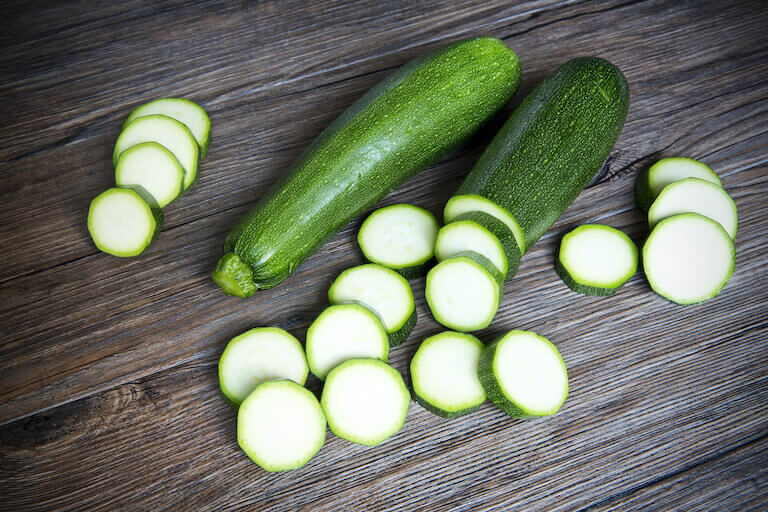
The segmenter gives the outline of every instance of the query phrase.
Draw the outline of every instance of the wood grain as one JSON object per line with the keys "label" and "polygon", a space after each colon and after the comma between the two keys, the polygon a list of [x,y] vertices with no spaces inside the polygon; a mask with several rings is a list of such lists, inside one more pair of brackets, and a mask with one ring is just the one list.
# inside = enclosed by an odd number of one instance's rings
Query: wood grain
{"label": "wood grain", "polygon": [[[717,502],[719,511],[761,507],[766,491],[764,463],[768,385],[764,344],[768,327],[768,262],[764,248],[768,208],[768,13],[759,2],[538,1],[518,3],[465,1],[455,2],[287,2],[19,3],[8,7],[9,30],[0,33],[0,110],[5,121],[0,126],[0,229],[4,258],[0,277],[0,510],[237,510],[366,510],[693,509]],[[226,232],[330,121],[395,67],[438,44],[483,33],[503,38],[520,56],[524,74],[521,90],[503,114],[465,146],[387,197],[382,203],[410,202],[438,213],[508,113],[547,74],[574,55],[600,55],[617,64],[627,76],[632,93],[629,117],[619,142],[597,179],[526,255],[493,325],[479,336],[485,341],[510,328],[534,329],[552,339],[566,356],[573,387],[564,411],[551,419],[513,422],[487,404],[476,414],[447,423],[412,405],[405,431],[377,449],[363,449],[330,436],[326,447],[307,468],[284,475],[267,475],[250,463],[233,442],[233,416],[217,396],[215,363],[227,339],[254,325],[279,325],[300,336],[324,305],[327,285],[343,269],[362,261],[354,240],[359,220],[349,225],[282,285],[245,301],[222,295],[209,276]],[[656,297],[638,274],[612,299],[576,296],[556,277],[551,262],[561,233],[577,224],[597,221],[619,227],[640,243],[648,227],[632,201],[635,174],[661,156],[700,157],[716,170],[740,209],[736,275],[716,300],[685,309]],[[89,200],[112,182],[111,148],[123,118],[139,103],[163,95],[189,96],[210,111],[214,137],[195,191],[167,209],[162,235],[141,258],[121,260],[97,252],[88,238],[83,221]],[[425,305],[422,280],[413,281],[420,321],[411,339],[391,354],[391,363],[404,373],[420,339],[440,330]],[[708,494],[673,492],[688,487]]]}

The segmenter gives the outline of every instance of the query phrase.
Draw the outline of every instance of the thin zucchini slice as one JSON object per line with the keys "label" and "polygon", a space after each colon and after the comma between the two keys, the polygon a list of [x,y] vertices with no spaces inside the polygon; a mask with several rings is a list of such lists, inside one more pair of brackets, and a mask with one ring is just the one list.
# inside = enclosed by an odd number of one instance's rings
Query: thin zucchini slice
{"label": "thin zucchini slice", "polygon": [[375,358],[386,362],[389,354],[389,339],[380,318],[368,308],[359,304],[340,304],[328,307],[316,318],[307,331],[306,352],[310,371],[320,379],[324,379],[329,371],[347,359],[360,358]]}
{"label": "thin zucchini slice", "polygon": [[155,114],[136,118],[123,129],[116,142],[113,154],[113,163],[116,167],[120,155],[126,150],[131,147],[144,142],[156,142],[163,146],[173,154],[184,169],[184,190],[188,190],[196,182],[199,156],[199,147],[193,135],[183,123],[164,115]]}
{"label": "thin zucchini slice", "polygon": [[476,410],[486,399],[486,394],[479,380],[477,372],[480,356],[486,346],[475,337],[468,334],[446,331],[425,339],[416,352],[410,364],[410,370],[415,400],[426,409],[442,417],[451,418],[460,416]]}
{"label": "thin zucchini slice", "polygon": [[489,260],[474,252],[467,252],[442,261],[430,270],[426,279],[426,300],[435,319],[441,324],[450,329],[462,332],[468,332],[483,329],[491,323],[498,309],[503,288],[503,277]]}
{"label": "thin zucchini slice", "polygon": [[161,209],[177,198],[183,192],[184,170],[174,155],[163,146],[155,142],[145,142],[133,146],[122,152],[117,162],[115,173],[116,184],[123,187],[140,186],[150,194]]}
{"label": "thin zucchini slice", "polygon": [[663,189],[651,206],[648,212],[648,220],[651,230],[662,219],[683,213],[697,213],[718,222],[726,231],[732,239],[735,239],[738,221],[736,205],[726,191],[720,186],[698,178],[687,178],[670,184]]}
{"label": "thin zucchini slice", "polygon": [[220,388],[225,397],[234,405],[238,405],[262,382],[270,380],[290,380],[304,386],[309,372],[304,351],[299,341],[286,331],[275,327],[265,327],[252,329],[231,339],[221,356],[218,367]]}
{"label": "thin zucchini slice", "polygon": [[160,230],[163,218],[162,213],[155,206],[149,195],[137,188],[122,188],[118,187],[106,190],[93,199],[90,205],[87,220],[88,230],[97,248],[106,253],[120,257],[128,257],[140,255],[150,244]]}
{"label": "thin zucchini slice", "polygon": [[730,278],[733,272],[735,263],[735,251],[733,241],[719,223],[696,213],[686,213],[666,218],[657,224],[645,242],[642,252],[643,268],[650,285],[656,293],[673,302],[683,305],[696,304],[715,297]]}
{"label": "thin zucchini slice", "polygon": [[469,211],[461,214],[454,218],[452,222],[465,220],[472,221],[480,225],[492,233],[501,244],[507,259],[508,267],[506,274],[506,280],[511,279],[517,272],[521,259],[522,254],[514,234],[507,224],[501,221],[497,218],[487,213],[479,211]]}
{"label": "thin zucchini slice", "polygon": [[330,304],[361,303],[376,312],[381,319],[388,334],[391,347],[397,346],[403,343],[411,332],[416,323],[417,317],[412,290],[407,280],[395,271],[377,264],[365,264],[348,269],[341,273],[333,283],[328,292]]}
{"label": "thin zucchini slice", "polygon": [[644,172],[639,175],[636,185],[636,198],[638,206],[644,211],[648,211],[655,199],[667,185],[686,178],[694,177],[722,186],[720,179],[714,171],[704,163],[689,158],[675,157],[661,159]]}
{"label": "thin zucchini slice", "polygon": [[447,201],[444,211],[444,222],[448,224],[464,213],[477,211],[486,213],[498,219],[508,226],[515,238],[521,253],[525,252],[526,246],[524,233],[520,225],[508,211],[491,200],[479,195],[466,194],[454,196]]}
{"label": "thin zucchini slice", "polygon": [[366,259],[397,271],[407,278],[422,276],[426,270],[427,264],[433,257],[434,244],[439,226],[433,214],[425,209],[406,204],[398,204],[378,209],[370,214],[362,224],[358,234],[358,242]]}
{"label": "thin zucchini slice", "polygon": [[568,395],[569,389],[568,377],[565,364],[556,347],[544,337],[529,331],[513,330],[499,338],[485,348],[480,358],[478,370],[479,379],[489,398],[508,415],[515,418],[525,418],[552,415],[560,409]]}
{"label": "thin zucchini slice", "polygon": [[329,427],[334,434],[349,441],[368,446],[378,445],[401,430],[404,424],[410,403],[410,395],[401,375],[397,370],[377,359],[351,359],[339,365],[328,374],[321,396],[321,404],[327,418]]}
{"label": "thin zucchini slice", "polygon": [[326,420],[322,409],[315,395],[295,382],[287,380],[278,380],[263,382],[252,391],[238,408],[237,423],[237,440],[240,447],[254,462],[267,471],[274,472],[296,469],[306,465],[323,446],[326,438]]}
{"label": "thin zucchini slice", "polygon": [[562,239],[556,263],[556,271],[569,288],[578,293],[593,295],[612,295],[629,279],[637,272],[638,250],[635,244],[627,235],[616,229],[605,225],[587,224],[578,227],[566,234]]}
{"label": "thin zucchini slice", "polygon": [[124,123],[123,129],[136,118],[156,114],[168,116],[186,125],[196,140],[200,148],[200,158],[205,157],[209,146],[211,130],[211,123],[209,117],[203,108],[189,100],[180,98],[164,98],[151,101],[134,109]]}
{"label": "thin zucchini slice", "polygon": [[439,262],[463,252],[473,251],[487,258],[503,276],[507,275],[508,263],[504,249],[501,243],[494,234],[479,224],[471,220],[452,221],[452,222],[442,227],[438,232],[435,244],[435,257]]}

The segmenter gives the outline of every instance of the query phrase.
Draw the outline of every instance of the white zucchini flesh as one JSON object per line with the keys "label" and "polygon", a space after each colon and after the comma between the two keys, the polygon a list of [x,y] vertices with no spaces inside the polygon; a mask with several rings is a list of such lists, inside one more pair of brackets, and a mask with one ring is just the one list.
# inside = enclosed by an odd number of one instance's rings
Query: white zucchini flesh
{"label": "white zucchini flesh", "polygon": [[712,183],[721,186],[721,181],[715,172],[707,165],[694,159],[679,157],[663,158],[655,163],[644,173],[639,176],[636,193],[638,204],[642,209],[647,211],[655,199],[666,186],[677,181],[692,177],[698,178]]}
{"label": "white zucchini flesh", "polygon": [[568,396],[569,386],[566,366],[556,347],[544,337],[529,331],[513,330],[502,336],[487,347],[481,356],[478,373],[481,382],[489,398],[510,416],[520,418],[550,415],[558,411]]}
{"label": "white zucchini flesh", "polygon": [[659,222],[646,240],[642,252],[643,268],[650,285],[656,293],[673,302],[684,305],[699,303],[716,296],[732,275],[734,268],[734,245],[732,239],[719,223],[696,213],[686,213],[666,218]]}
{"label": "white zucchini flesh", "polygon": [[92,239],[99,250],[118,257],[129,257],[141,254],[150,244],[160,229],[162,217],[137,191],[129,188],[112,188],[103,192],[93,199],[90,205],[87,220],[87,226]]}
{"label": "white zucchini flesh", "polygon": [[389,353],[389,341],[386,330],[377,315],[364,306],[357,304],[342,304],[329,306],[316,318],[307,331],[306,352],[310,371],[320,379],[324,379],[329,371],[346,360],[356,358],[373,358],[387,361]]}
{"label": "white zucchini flesh", "polygon": [[325,443],[326,433],[326,420],[322,409],[314,394],[292,381],[284,380],[263,382],[251,392],[239,407],[237,417],[237,438],[239,446],[254,462],[267,471],[274,472],[300,468],[310,461]]}
{"label": "white zucchini flesh", "polygon": [[672,158],[665,158],[657,162],[649,169],[648,176],[648,180],[650,191],[656,196],[668,185],[674,182],[687,178],[693,177],[708,181],[717,185],[721,185],[721,181],[717,175],[710,167],[703,163],[689,158],[676,157]]}
{"label": "white zucchini flesh", "polygon": [[614,292],[636,273],[638,262],[638,250],[634,243],[627,235],[616,229],[605,225],[587,224],[578,227],[563,236],[558,255],[558,272],[569,287],[579,293],[606,295]]}
{"label": "white zucchini flesh", "polygon": [[505,277],[508,270],[508,262],[503,247],[497,237],[487,229],[470,220],[454,221],[442,227],[438,232],[435,244],[435,256],[438,261],[453,257],[462,252],[473,251],[487,258],[499,271]]}
{"label": "white zucchini flesh", "polygon": [[458,195],[450,198],[445,207],[443,215],[445,224],[449,224],[461,214],[469,212],[477,211],[486,213],[505,223],[511,230],[517,242],[521,253],[525,251],[526,245],[524,233],[521,227],[511,214],[505,209],[487,198],[477,195]]}
{"label": "white zucchini flesh", "polygon": [[427,275],[425,293],[428,304],[435,319],[444,326],[457,331],[466,332],[483,329],[490,324],[498,309],[500,297],[501,284],[489,271],[477,262],[465,256],[461,256],[444,260],[431,269]]}
{"label": "white zucchini flesh", "polygon": [[287,332],[277,327],[265,327],[252,329],[231,339],[221,356],[218,367],[220,389],[231,403],[238,405],[261,383],[270,380],[290,380],[304,386],[308,373],[308,367],[304,351],[299,341]]}
{"label": "white zucchini flesh", "polygon": [[687,178],[682,180],[674,182],[663,189],[651,206],[648,212],[648,221],[651,229],[662,219],[683,213],[697,213],[718,222],[726,231],[733,240],[736,236],[737,228],[737,209],[734,202],[722,187],[697,178]]}
{"label": "white zucchini flesh", "polygon": [[178,98],[161,98],[142,105],[133,110],[124,123],[123,129],[136,118],[156,114],[164,115],[173,118],[187,126],[200,147],[201,157],[206,155],[209,145],[211,130],[210,118],[202,107],[186,99]]}
{"label": "white zucchini flesh", "polygon": [[175,156],[163,146],[155,142],[145,142],[133,146],[122,152],[116,164],[115,177],[117,186],[140,186],[150,194],[160,208],[164,207],[177,198],[183,192],[184,171]]}
{"label": "white zucchini flesh", "polygon": [[415,324],[415,303],[411,288],[407,280],[395,271],[377,264],[365,264],[348,269],[342,272],[328,290],[330,304],[340,304],[354,302],[361,303],[370,308],[378,314],[391,338],[393,334],[403,339],[393,340],[399,345],[410,332]]}
{"label": "white zucchini flesh", "polygon": [[387,364],[375,359],[353,359],[340,364],[329,373],[322,391],[321,403],[331,430],[335,435],[352,442],[370,446],[377,445],[401,430],[406,418],[410,402],[410,394],[399,372]]}
{"label": "white zucchini flesh", "polygon": [[116,166],[119,158],[124,151],[131,147],[144,142],[155,142],[163,146],[173,154],[184,169],[184,191],[192,186],[196,180],[199,156],[199,147],[193,135],[184,124],[170,117],[156,114],[137,118],[126,126],[118,137],[113,154],[113,162]]}
{"label": "white zucchini flesh", "polygon": [[413,389],[418,402],[432,412],[444,417],[454,417],[472,412],[485,401],[486,395],[478,377],[478,365],[481,354],[486,346],[475,337],[468,334],[448,331],[426,338],[419,347],[410,364],[410,370]]}
{"label": "white zucchini flesh", "polygon": [[433,214],[421,208],[405,204],[397,204],[378,209],[368,216],[362,224],[358,234],[358,242],[364,255],[370,261],[394,269],[401,269],[420,266],[432,259],[434,244],[438,229],[438,224]]}

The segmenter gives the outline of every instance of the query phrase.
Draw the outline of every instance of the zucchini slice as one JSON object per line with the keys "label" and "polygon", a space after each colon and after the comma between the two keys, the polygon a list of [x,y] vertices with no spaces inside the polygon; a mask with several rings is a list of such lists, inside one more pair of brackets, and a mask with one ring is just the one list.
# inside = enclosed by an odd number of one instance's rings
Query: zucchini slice
{"label": "zucchini slice", "polygon": [[442,417],[451,418],[460,416],[476,410],[486,400],[486,394],[479,380],[477,372],[480,356],[486,346],[475,337],[468,334],[447,331],[424,339],[410,362],[410,370],[415,400],[426,409]]}
{"label": "zucchini slice", "polygon": [[348,269],[341,273],[333,283],[328,292],[330,304],[360,303],[375,311],[381,319],[388,334],[391,347],[398,346],[404,342],[415,326],[417,318],[413,294],[408,281],[395,271],[377,264],[365,264]]}
{"label": "zucchini slice", "polygon": [[732,239],[735,239],[738,221],[736,205],[726,191],[720,186],[698,178],[686,178],[670,184],[664,188],[653,203],[648,211],[648,220],[651,230],[662,219],[683,213],[697,213],[718,222],[726,231]]}
{"label": "zucchini slice", "polygon": [[401,375],[396,369],[377,359],[351,359],[339,365],[328,374],[322,393],[321,404],[327,418],[329,427],[334,434],[349,441],[368,446],[376,446],[402,429],[410,403],[410,395]]}
{"label": "zucchini slice", "polygon": [[440,228],[438,232],[435,244],[435,256],[437,260],[441,261],[467,251],[473,251],[487,258],[495,267],[502,276],[506,276],[509,266],[503,246],[496,236],[478,223],[471,220],[456,220]]}
{"label": "zucchini slice", "polygon": [[389,338],[380,318],[368,308],[359,304],[340,304],[328,307],[316,318],[307,331],[306,352],[310,371],[320,379],[324,379],[329,371],[347,359],[360,358],[375,358],[386,362],[389,354]]}
{"label": "zucchini slice", "polygon": [[187,126],[199,145],[201,158],[206,156],[209,145],[211,130],[211,123],[209,117],[203,108],[189,100],[180,98],[161,98],[142,105],[133,110],[124,123],[123,129],[136,118],[156,114],[160,114],[173,118]]}
{"label": "zucchini slice", "polygon": [[636,185],[636,200],[639,207],[644,211],[648,211],[655,199],[667,185],[686,178],[694,177],[722,186],[720,179],[714,171],[704,163],[689,158],[675,157],[661,159],[644,172],[639,175]]}
{"label": "zucchini slice", "polygon": [[290,380],[304,386],[309,372],[304,351],[299,341],[286,331],[275,327],[265,327],[252,329],[231,339],[221,356],[218,366],[220,388],[225,397],[234,405],[239,405],[260,383],[270,380]]}
{"label": "zucchini slice", "polygon": [[696,213],[685,213],[666,218],[657,224],[645,242],[642,252],[643,268],[650,285],[656,293],[673,302],[683,305],[699,303],[716,296],[732,275],[735,263],[735,251],[733,241],[719,223]]}
{"label": "zucchini slice", "polygon": [[426,300],[436,321],[450,329],[462,332],[467,332],[483,329],[491,323],[498,309],[503,291],[503,277],[489,260],[474,252],[466,252],[451,258],[443,260],[430,270],[426,279]]}
{"label": "zucchini slice", "polygon": [[495,217],[487,213],[479,211],[471,211],[460,214],[452,221],[473,221],[492,233],[501,244],[504,250],[508,266],[505,279],[509,280],[516,274],[521,260],[522,254],[519,246],[513,232],[506,224]]}
{"label": "zucchini slice", "polygon": [[447,225],[461,215],[468,212],[482,212],[492,216],[501,221],[510,229],[514,236],[519,248],[519,252],[522,253],[526,250],[525,236],[521,227],[512,215],[505,209],[489,199],[479,195],[468,194],[454,196],[447,201],[444,211],[444,221]]}
{"label": "zucchini slice", "polygon": [[569,288],[578,293],[593,295],[612,295],[629,279],[637,272],[638,250],[635,244],[626,234],[609,226],[594,224],[586,224],[578,227],[566,234],[562,239],[556,263],[556,271]]}
{"label": "zucchini slice", "polygon": [[568,396],[569,386],[566,366],[556,347],[544,337],[529,331],[513,330],[499,338],[485,348],[480,358],[478,370],[479,379],[489,398],[508,415],[515,418],[524,418],[551,415],[558,411]]}
{"label": "zucchini slice", "polygon": [[137,188],[118,188],[107,189],[92,200],[87,217],[87,226],[92,239],[99,250],[118,257],[128,257],[140,255],[150,244],[160,230],[163,218],[162,213],[155,206],[149,195]]}
{"label": "zucchini slice", "polygon": [[419,277],[426,271],[427,264],[433,257],[433,250],[439,226],[433,214],[425,209],[406,204],[397,204],[379,209],[370,214],[362,224],[358,234],[358,242],[365,257],[370,261],[387,267],[397,271],[406,278]]}
{"label": "zucchini slice", "polygon": [[199,156],[199,147],[193,135],[184,124],[172,118],[162,115],[156,114],[137,118],[126,126],[118,137],[113,154],[113,164],[116,165],[121,154],[126,150],[131,147],[144,142],[156,142],[163,146],[173,154],[184,169],[184,190],[188,190],[196,182]]}
{"label": "zucchini slice", "polygon": [[251,392],[239,407],[237,417],[237,440],[240,447],[254,462],[267,471],[276,472],[300,468],[310,461],[325,443],[326,435],[326,420],[322,409],[315,395],[295,382],[287,380],[278,380],[263,382]]}
{"label": "zucchini slice", "polygon": [[122,152],[117,161],[115,173],[115,178],[117,186],[140,186],[150,194],[161,209],[176,199],[183,192],[184,171],[175,156],[163,146],[155,142],[144,142],[133,146]]}

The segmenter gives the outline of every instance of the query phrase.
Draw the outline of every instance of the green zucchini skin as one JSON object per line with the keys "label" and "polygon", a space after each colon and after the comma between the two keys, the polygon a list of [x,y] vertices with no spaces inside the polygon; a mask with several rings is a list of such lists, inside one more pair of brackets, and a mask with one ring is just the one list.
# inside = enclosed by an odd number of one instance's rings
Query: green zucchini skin
{"label": "green zucchini skin", "polygon": [[525,235],[526,248],[532,246],[566,209],[599,170],[616,142],[626,119],[629,101],[629,91],[625,77],[617,67],[602,58],[584,57],[569,61],[548,77],[522,102],[489,145],[455,195],[474,194],[488,198],[509,211],[521,226]]}
{"label": "green zucchini skin", "polygon": [[[363,96],[328,127],[270,190],[230,232],[224,244],[223,254],[234,253],[243,265],[251,268],[256,289],[266,289],[277,285],[292,273],[299,265],[345,225],[380,199],[464,141],[499,110],[512,96],[519,85],[521,73],[519,60],[513,51],[497,38],[484,37],[461,41],[417,58],[399,69]],[[228,289],[226,293],[247,297],[247,292]]]}
{"label": "green zucchini skin", "polygon": [[456,217],[453,221],[470,220],[475,222],[489,231],[496,236],[503,248],[508,262],[508,269],[505,278],[507,280],[511,279],[516,273],[519,267],[520,261],[522,256],[517,242],[511,229],[501,221],[491,215],[484,212],[474,211],[470,212],[466,212]]}

